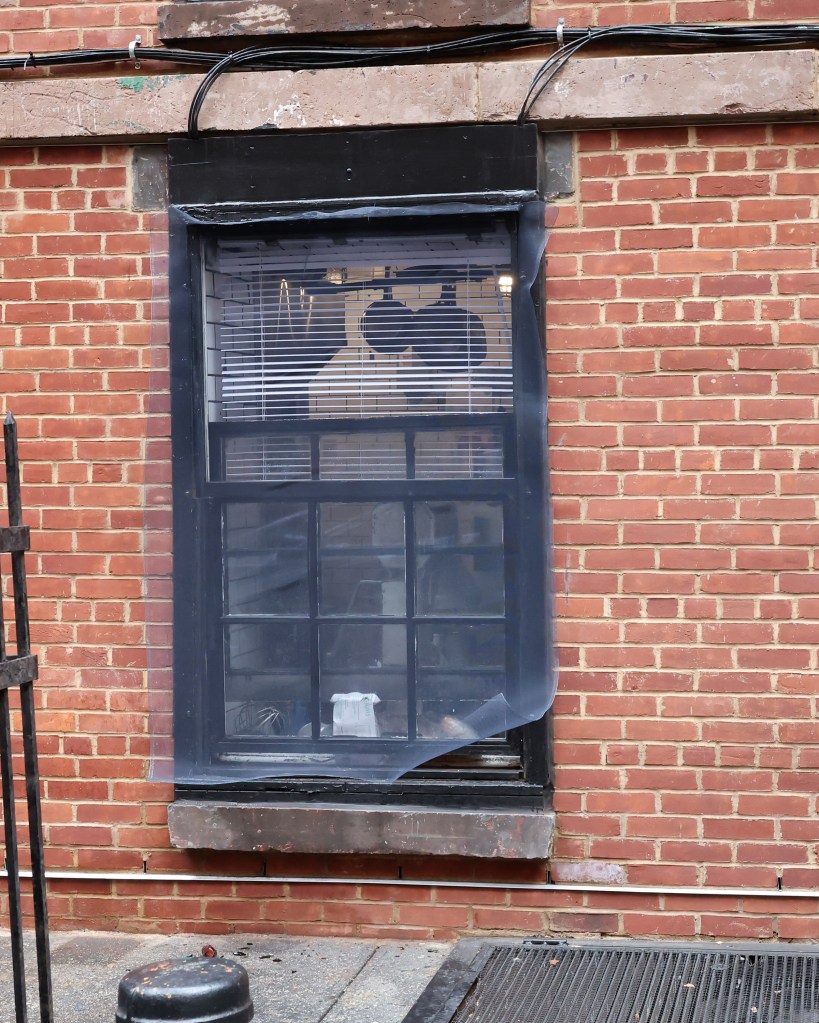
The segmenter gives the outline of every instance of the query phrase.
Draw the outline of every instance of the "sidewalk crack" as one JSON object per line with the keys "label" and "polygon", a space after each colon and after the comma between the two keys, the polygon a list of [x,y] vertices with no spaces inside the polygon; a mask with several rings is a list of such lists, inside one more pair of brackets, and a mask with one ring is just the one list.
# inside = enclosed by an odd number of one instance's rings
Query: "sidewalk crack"
{"label": "sidewalk crack", "polygon": [[326,1018],[373,959],[378,950],[379,946],[375,946],[368,957],[364,961],[359,968],[339,993],[337,997],[321,1016],[316,1023],[322,1023]]}

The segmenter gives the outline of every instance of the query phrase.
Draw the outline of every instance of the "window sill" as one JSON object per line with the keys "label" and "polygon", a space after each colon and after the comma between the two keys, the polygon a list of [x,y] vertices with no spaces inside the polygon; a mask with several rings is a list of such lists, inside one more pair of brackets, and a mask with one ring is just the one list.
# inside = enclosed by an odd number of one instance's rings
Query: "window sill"
{"label": "window sill", "polygon": [[303,4],[277,4],[247,0],[191,0],[187,2],[167,3],[159,7],[159,34],[162,41],[216,37],[255,37],[286,34],[338,33],[424,29],[466,29],[482,27],[527,27],[531,24],[529,0],[451,0],[445,4],[437,0],[411,0],[398,12],[391,4],[357,0],[342,4],[321,0]]}
{"label": "window sill", "polygon": [[168,807],[171,843],[175,848],[324,854],[425,855],[522,860],[544,860],[550,858],[555,825],[554,812],[448,809],[420,807],[351,806],[315,803],[272,804],[179,800]]}

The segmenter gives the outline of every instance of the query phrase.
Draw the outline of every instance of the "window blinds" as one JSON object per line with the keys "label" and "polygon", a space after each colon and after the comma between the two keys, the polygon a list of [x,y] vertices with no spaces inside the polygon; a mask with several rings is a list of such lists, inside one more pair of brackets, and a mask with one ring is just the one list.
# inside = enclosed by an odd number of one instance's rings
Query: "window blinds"
{"label": "window blinds", "polygon": [[212,422],[242,422],[501,412],[510,410],[512,398],[511,319],[512,266],[510,232],[502,221],[489,222],[477,230],[443,230],[430,226],[428,217],[414,230],[362,231],[348,222],[347,233],[286,234],[276,239],[222,238],[207,246],[205,256],[205,298],[208,419]]}

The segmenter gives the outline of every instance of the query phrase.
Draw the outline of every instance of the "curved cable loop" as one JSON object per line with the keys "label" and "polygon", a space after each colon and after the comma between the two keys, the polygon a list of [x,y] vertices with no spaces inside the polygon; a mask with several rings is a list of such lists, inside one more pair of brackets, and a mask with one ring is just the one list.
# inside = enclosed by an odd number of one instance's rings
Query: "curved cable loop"
{"label": "curved cable loop", "polygon": [[[622,25],[598,29],[590,28],[572,42],[567,43],[550,55],[536,74],[526,94],[517,119],[518,124],[524,123],[532,108],[547,87],[564,68],[572,56],[589,44],[603,38],[621,34]],[[638,31],[645,26],[634,26]]]}
{"label": "curved cable loop", "polygon": [[602,38],[617,37],[635,44],[646,43],[670,49],[712,48],[773,48],[787,46],[814,46],[819,44],[819,24],[782,23],[767,25],[623,25],[598,28],[515,29],[479,34],[455,40],[405,47],[360,47],[336,46],[305,48],[296,43],[276,48],[253,46],[226,56],[208,51],[178,50],[141,46],[136,40],[126,48],[60,51],[39,55],[0,58],[0,71],[117,62],[124,60],[195,66],[207,69],[196,90],[188,115],[188,132],[194,139],[199,135],[198,118],[208,93],[220,76],[233,67],[244,66],[252,70],[292,70],[376,66],[391,62],[404,63],[438,57],[488,56],[534,47],[559,45],[543,63],[529,87],[517,120],[523,124],[537,99],[579,49]]}
{"label": "curved cable loop", "polygon": [[235,62],[238,54],[229,53],[208,70],[199,84],[192,99],[188,114],[187,129],[190,138],[195,139],[199,137],[198,122],[198,116],[205,99],[213,84],[224,71]]}
{"label": "curved cable loop", "polygon": [[513,31],[413,47],[369,48],[287,49],[274,50],[262,47],[251,47],[229,54],[210,69],[198,86],[191,103],[188,118],[188,133],[191,138],[198,138],[200,134],[198,120],[206,97],[221,75],[242,65],[251,65],[254,69],[281,70],[296,70],[306,67],[328,69],[379,65],[388,60],[405,59],[418,55],[465,54],[473,51],[492,52],[504,47],[520,48],[540,44],[545,33],[539,31],[525,36]]}

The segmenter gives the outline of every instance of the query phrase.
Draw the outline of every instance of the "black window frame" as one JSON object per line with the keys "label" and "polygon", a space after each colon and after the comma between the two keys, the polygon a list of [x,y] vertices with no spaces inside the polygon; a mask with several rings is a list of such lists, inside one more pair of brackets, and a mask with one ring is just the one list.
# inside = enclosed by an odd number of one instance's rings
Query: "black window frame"
{"label": "black window frame", "polygon": [[[302,217],[306,209],[353,226],[363,206],[372,217],[377,184],[377,216],[397,220],[430,216],[459,219],[491,214],[505,218],[513,228],[513,261],[521,264],[520,252],[542,251],[544,224],[538,177],[540,162],[536,128],[505,125],[290,136],[259,136],[174,140],[170,145],[170,283],[174,565],[174,742],[186,761],[198,765],[200,781],[177,781],[177,798],[202,798],[232,790],[246,798],[298,799],[317,791],[334,800],[368,803],[418,802],[445,805],[542,807],[552,794],[551,715],[508,733],[507,741],[488,740],[391,783],[321,778],[278,778],[224,785],[223,769],[213,787],[203,782],[214,741],[213,676],[221,673],[221,643],[214,640],[221,611],[222,561],[212,556],[221,546],[221,502],[237,496],[278,494],[284,500],[395,498],[406,502],[444,494],[452,483],[418,480],[239,484],[209,480],[202,335],[202,240],[214,233],[264,231]],[[544,352],[541,265],[537,281],[519,280],[513,291],[513,414],[505,426],[504,451],[517,470],[513,479],[457,481],[459,497],[497,495],[514,508],[520,532],[513,539],[525,556],[506,556],[507,588],[517,620],[519,670],[546,673],[552,656],[547,583],[549,565]],[[436,428],[436,419],[426,416],[416,424],[405,417],[389,417],[389,429]],[[520,770],[499,769],[506,752],[520,757]]]}

